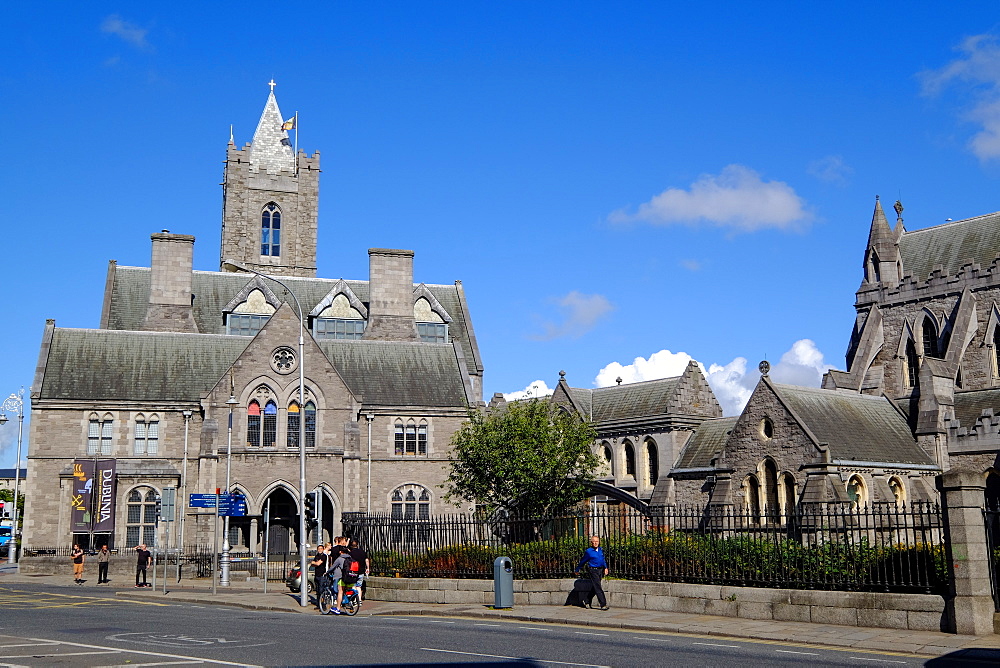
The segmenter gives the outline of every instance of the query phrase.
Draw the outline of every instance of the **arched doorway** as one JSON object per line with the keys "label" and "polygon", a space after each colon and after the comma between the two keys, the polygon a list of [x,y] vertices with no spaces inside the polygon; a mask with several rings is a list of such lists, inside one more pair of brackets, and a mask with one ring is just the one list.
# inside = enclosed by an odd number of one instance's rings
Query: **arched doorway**
{"label": "arched doorway", "polygon": [[[267,542],[267,550],[269,554],[284,554],[297,551],[299,518],[298,511],[297,495],[293,495],[286,487],[276,487],[262,499],[261,510],[269,514]],[[259,541],[260,549],[264,550],[264,536],[265,526],[262,522],[259,527],[260,537]]]}

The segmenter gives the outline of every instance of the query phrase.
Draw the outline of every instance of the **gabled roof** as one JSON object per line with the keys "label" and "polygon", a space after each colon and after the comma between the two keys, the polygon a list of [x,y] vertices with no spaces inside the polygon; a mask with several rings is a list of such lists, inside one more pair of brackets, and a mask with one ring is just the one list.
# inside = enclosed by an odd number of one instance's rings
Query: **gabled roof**
{"label": "gabled roof", "polygon": [[674,469],[706,468],[710,467],[713,456],[723,448],[730,432],[739,418],[736,417],[709,419],[702,422],[682,450]]}
{"label": "gabled roof", "polygon": [[[194,317],[200,332],[210,334],[226,334],[222,316],[225,306],[255,278],[245,273],[194,271],[192,278],[193,307]],[[150,286],[150,268],[114,265],[110,299],[107,311],[107,322],[101,326],[115,330],[140,330],[147,310]],[[425,285],[452,318],[448,328],[451,339],[459,343],[471,373],[482,372],[483,368],[470,326],[466,319],[466,314],[459,285]],[[327,297],[331,290],[340,283],[341,279],[283,277],[282,281],[292,289],[299,300],[304,314],[308,314]],[[368,304],[370,292],[368,281],[344,281],[363,304]],[[272,283],[274,292],[279,299],[286,299],[283,288]]]}
{"label": "gabled roof", "polygon": [[919,281],[925,281],[936,265],[940,264],[946,276],[955,275],[963,265],[971,262],[979,264],[985,271],[1000,254],[1000,212],[999,212],[903,233],[899,242],[904,275],[912,277]]}
{"label": "gabled roof", "polygon": [[[254,337],[197,334],[54,328],[38,398],[95,401],[197,401],[213,388],[252,341]],[[430,344],[406,342],[326,340],[316,342],[355,395],[362,396],[366,405],[465,407],[468,402],[464,373],[452,344]]]}
{"label": "gabled roof", "polygon": [[681,376],[669,378],[592,389],[570,388],[570,392],[574,402],[582,410],[589,420],[597,422],[663,414],[667,412],[668,403],[677,387]]}
{"label": "gabled roof", "polygon": [[321,340],[318,344],[355,394],[361,396],[365,405],[465,407],[468,403],[463,377],[454,348],[451,344],[352,340]]}
{"label": "gabled roof", "polygon": [[832,459],[851,460],[870,462],[933,465],[933,461],[917,444],[904,417],[887,398],[840,391],[776,384],[765,377],[761,380],[771,386],[781,401],[819,444],[826,444]]}
{"label": "gabled roof", "polygon": [[55,328],[45,364],[45,373],[39,393],[39,398],[102,401],[130,400],[141,401],[196,401],[217,383],[231,364],[251,342],[251,337],[107,330]]}

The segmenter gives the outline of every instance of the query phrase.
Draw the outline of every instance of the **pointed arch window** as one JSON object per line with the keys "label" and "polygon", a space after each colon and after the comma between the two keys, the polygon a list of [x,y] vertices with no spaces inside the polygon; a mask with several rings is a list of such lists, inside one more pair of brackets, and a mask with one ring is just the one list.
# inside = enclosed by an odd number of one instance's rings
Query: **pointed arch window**
{"label": "pointed arch window", "polygon": [[761,473],[762,472],[764,497],[762,500],[763,504],[763,512],[768,522],[777,522],[779,511],[778,481],[777,468],[775,462],[769,458],[763,462]]}
{"label": "pointed arch window", "polygon": [[905,354],[905,384],[907,388],[913,388],[917,385],[917,381],[919,372],[919,362],[914,343],[911,339],[907,342]]}
{"label": "pointed arch window", "polygon": [[1000,326],[995,327],[992,340],[993,344],[993,363],[994,377],[1000,377]]}
{"label": "pointed arch window", "polygon": [[743,485],[744,497],[748,519],[750,524],[759,524],[761,513],[759,493],[759,485],[757,477],[751,473],[744,481]]}
{"label": "pointed arch window", "polygon": [[393,519],[412,520],[428,520],[430,516],[430,509],[431,497],[429,491],[422,486],[414,484],[399,486],[393,492],[391,498],[391,515]]}
{"label": "pointed arch window", "polygon": [[656,443],[651,439],[647,439],[645,443],[647,471],[647,478],[645,482],[649,486],[654,486],[658,478],[658,456]]}
{"label": "pointed arch window", "polygon": [[260,445],[262,411],[259,403],[255,400],[251,400],[247,409],[247,447],[259,447]]}
{"label": "pointed arch window", "polygon": [[938,358],[939,356],[938,339],[936,327],[931,318],[925,315],[922,324],[923,355]]}
{"label": "pointed arch window", "polygon": [[288,448],[298,448],[299,444],[300,412],[299,405],[293,400],[288,407],[286,425],[286,444]]}
{"label": "pointed arch window", "polygon": [[264,407],[262,425],[262,445],[268,447],[272,447],[276,445],[277,409],[277,404],[273,401],[268,401]]}
{"label": "pointed arch window", "polygon": [[95,417],[89,420],[87,452],[88,455],[112,455],[113,426],[113,420],[108,417],[101,421]]}
{"label": "pointed arch window", "polygon": [[392,493],[392,502],[391,517],[394,519],[402,519],[403,515],[403,496],[401,491],[398,489]]}
{"label": "pointed arch window", "polygon": [[625,441],[625,475],[635,477],[635,449],[630,441]]}
{"label": "pointed arch window", "polygon": [[612,450],[609,443],[605,441],[601,447],[606,466],[606,474],[613,476],[614,474],[614,466]]}
{"label": "pointed arch window", "polygon": [[848,499],[851,505],[852,509],[858,509],[864,507],[867,503],[868,499],[866,486],[863,480],[860,476],[855,475],[851,477],[847,484],[846,488]]}
{"label": "pointed arch window", "polygon": [[261,216],[261,256],[280,256],[280,248],[281,211],[275,202],[270,202],[263,208]]}
{"label": "pointed arch window", "polygon": [[305,444],[307,448],[315,447],[316,443],[316,425],[317,413],[315,404],[311,401],[306,403],[304,412],[305,426]]}

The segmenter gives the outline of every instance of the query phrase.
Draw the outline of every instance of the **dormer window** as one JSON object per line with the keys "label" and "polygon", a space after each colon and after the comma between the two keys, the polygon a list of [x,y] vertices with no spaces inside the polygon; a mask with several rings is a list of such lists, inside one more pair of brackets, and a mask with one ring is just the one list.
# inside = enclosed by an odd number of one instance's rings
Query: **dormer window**
{"label": "dormer window", "polygon": [[227,334],[242,336],[255,336],[271,317],[266,315],[231,313],[227,318]]}
{"label": "dormer window", "polygon": [[448,343],[448,323],[417,322],[417,330],[421,341],[435,343]]}
{"label": "dormer window", "polygon": [[334,286],[342,291],[336,293],[332,292],[309,314],[313,316],[312,327],[313,335],[317,340],[326,339],[351,339],[356,340],[362,338],[367,324],[367,311],[347,284],[340,280],[340,285]]}
{"label": "dormer window", "polygon": [[365,330],[366,321],[359,319],[323,318],[316,318],[314,321],[313,331],[316,339],[361,339]]}
{"label": "dormer window", "polygon": [[422,284],[415,291],[416,298],[414,304],[414,317],[418,335],[421,341],[432,343],[448,343],[448,324],[451,318],[426,286]]}
{"label": "dormer window", "polygon": [[280,255],[280,244],[281,212],[279,207],[273,201],[263,208],[261,216],[261,256],[272,256],[276,257]]}

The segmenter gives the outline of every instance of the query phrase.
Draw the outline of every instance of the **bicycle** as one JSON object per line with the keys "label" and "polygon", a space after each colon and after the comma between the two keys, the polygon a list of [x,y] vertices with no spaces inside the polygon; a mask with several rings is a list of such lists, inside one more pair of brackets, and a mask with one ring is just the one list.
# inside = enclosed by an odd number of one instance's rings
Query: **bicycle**
{"label": "bicycle", "polygon": [[[361,575],[356,583],[347,586],[344,591],[341,603],[341,613],[353,616],[359,612],[362,604],[361,593],[361,586],[364,580],[364,575]],[[336,594],[333,592],[332,585],[328,585],[320,596],[318,604],[321,614],[327,615],[331,613],[336,603]]]}

